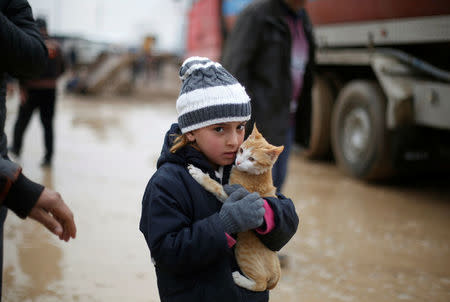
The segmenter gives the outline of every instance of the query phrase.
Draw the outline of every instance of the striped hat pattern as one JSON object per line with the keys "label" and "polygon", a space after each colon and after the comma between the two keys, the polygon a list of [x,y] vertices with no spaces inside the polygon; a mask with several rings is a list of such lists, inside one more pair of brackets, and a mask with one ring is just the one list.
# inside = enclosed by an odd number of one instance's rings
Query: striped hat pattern
{"label": "striped hat pattern", "polygon": [[176,107],[178,114],[178,123],[182,133],[184,133],[211,125],[221,123],[241,121],[247,121],[250,119],[251,111],[250,99],[243,86],[239,84],[237,80],[218,63],[203,57],[190,57],[183,62],[179,73],[182,83],[180,94],[177,100]]}

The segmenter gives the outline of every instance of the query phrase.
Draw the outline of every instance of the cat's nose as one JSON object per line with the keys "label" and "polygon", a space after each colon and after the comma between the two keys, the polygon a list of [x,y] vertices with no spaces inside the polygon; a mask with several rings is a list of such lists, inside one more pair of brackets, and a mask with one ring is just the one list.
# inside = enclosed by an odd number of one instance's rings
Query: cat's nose
{"label": "cat's nose", "polygon": [[241,162],[240,161],[236,161],[236,165],[239,166]]}

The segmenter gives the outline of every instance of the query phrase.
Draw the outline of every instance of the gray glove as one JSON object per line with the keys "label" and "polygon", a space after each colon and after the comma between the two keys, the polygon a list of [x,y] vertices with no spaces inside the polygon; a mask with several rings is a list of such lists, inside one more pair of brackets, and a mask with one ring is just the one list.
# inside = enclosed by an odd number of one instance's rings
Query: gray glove
{"label": "gray glove", "polygon": [[234,192],[237,190],[242,188],[245,189],[242,185],[238,184],[233,184],[231,185],[227,184],[223,186],[223,188],[227,195],[229,196]]}
{"label": "gray glove", "polygon": [[258,193],[250,193],[240,185],[238,189],[236,186],[225,186],[225,191],[228,192],[233,191],[225,201],[219,213],[219,216],[224,226],[225,231],[229,234],[242,232],[262,226],[265,210],[263,206],[264,202]]}

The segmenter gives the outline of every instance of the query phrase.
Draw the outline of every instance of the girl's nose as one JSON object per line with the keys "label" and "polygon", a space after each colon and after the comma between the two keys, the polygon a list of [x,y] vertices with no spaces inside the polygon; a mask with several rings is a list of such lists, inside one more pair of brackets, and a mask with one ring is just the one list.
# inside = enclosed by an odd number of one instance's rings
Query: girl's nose
{"label": "girl's nose", "polygon": [[229,137],[228,139],[228,143],[229,145],[233,145],[233,146],[238,144],[239,140],[239,137],[237,133],[233,132],[232,132]]}

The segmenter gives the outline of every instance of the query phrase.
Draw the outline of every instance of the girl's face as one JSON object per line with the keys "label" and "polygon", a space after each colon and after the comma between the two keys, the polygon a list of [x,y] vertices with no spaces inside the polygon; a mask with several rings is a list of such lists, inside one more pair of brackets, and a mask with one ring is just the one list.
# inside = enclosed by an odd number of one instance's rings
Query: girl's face
{"label": "girl's face", "polygon": [[232,164],[234,161],[239,147],[242,143],[244,139],[246,122],[228,122],[226,123],[216,124],[198,129],[192,131],[186,134],[189,141],[194,142],[200,150],[215,167]]}

